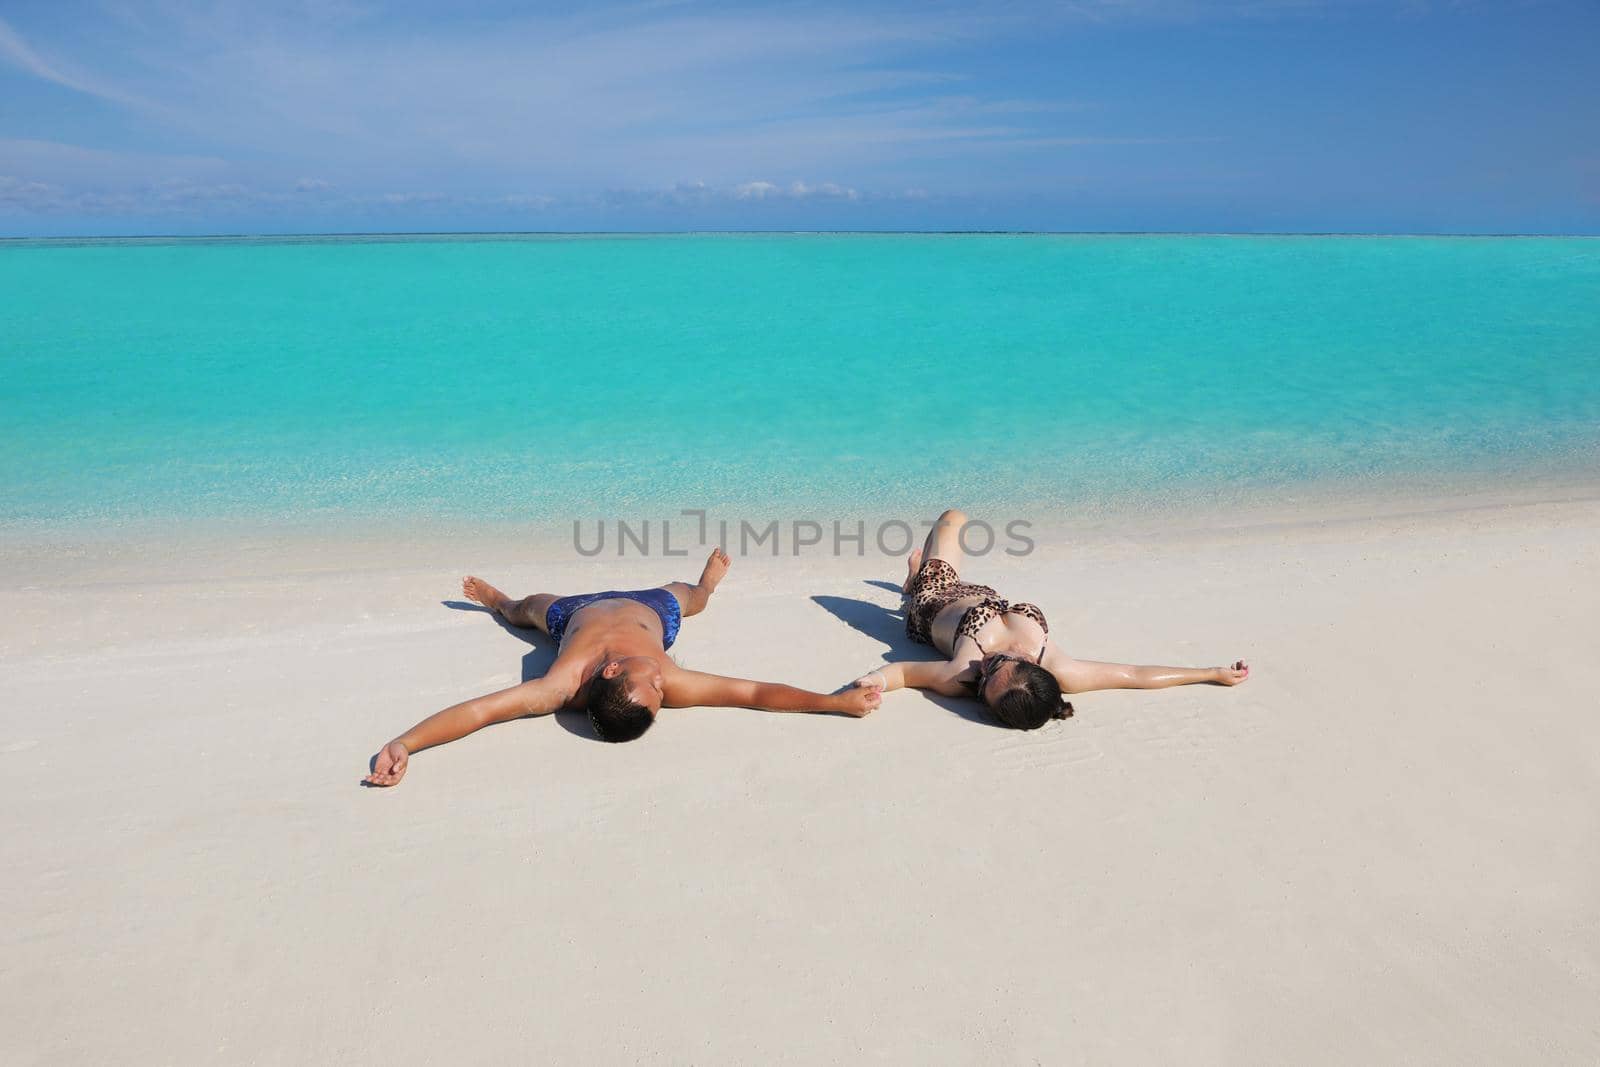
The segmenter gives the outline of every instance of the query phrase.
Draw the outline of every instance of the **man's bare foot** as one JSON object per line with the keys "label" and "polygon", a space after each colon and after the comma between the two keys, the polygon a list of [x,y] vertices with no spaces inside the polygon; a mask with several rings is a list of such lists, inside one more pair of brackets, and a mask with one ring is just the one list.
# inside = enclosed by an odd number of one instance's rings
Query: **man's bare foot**
{"label": "man's bare foot", "polygon": [[912,551],[907,560],[908,573],[902,587],[902,592],[908,594],[912,591],[912,587],[916,579],[922,561],[923,551],[919,548]]}
{"label": "man's bare foot", "polygon": [[727,573],[731,564],[731,558],[720,546],[712,549],[697,584],[707,595],[712,593]]}
{"label": "man's bare foot", "polygon": [[479,578],[472,576],[463,578],[462,589],[464,595],[494,612],[503,614],[505,605],[510,601],[500,590]]}
{"label": "man's bare foot", "polygon": [[1226,686],[1235,686],[1248,680],[1249,674],[1249,667],[1245,661],[1241,660],[1228,667],[1222,667],[1216,668],[1217,678],[1217,683]]}

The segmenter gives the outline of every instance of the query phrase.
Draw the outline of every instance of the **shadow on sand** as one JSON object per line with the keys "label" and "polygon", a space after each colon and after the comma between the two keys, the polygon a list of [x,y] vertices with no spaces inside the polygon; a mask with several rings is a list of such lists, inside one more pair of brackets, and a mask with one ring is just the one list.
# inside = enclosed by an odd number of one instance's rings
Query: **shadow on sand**
{"label": "shadow on sand", "polygon": [[[850,627],[885,646],[880,658],[886,662],[910,660],[935,661],[939,658],[933,649],[913,641],[906,635],[903,611],[887,608],[869,601],[829,595],[812,595],[812,600]],[[986,714],[980,701],[973,699],[959,699],[924,691],[923,696],[940,707],[971,722],[995,728],[1003,728]],[[891,582],[868,579],[864,584],[900,594],[901,587]]]}
{"label": "shadow on sand", "polygon": [[[447,600],[441,602],[445,607],[455,610],[479,612],[487,615],[504,631],[530,646],[529,651],[523,655],[521,663],[521,682],[527,682],[542,677],[555,661],[559,648],[558,643],[541,630],[510,625],[501,616],[478,604],[465,601]],[[564,707],[552,716],[567,732],[592,741],[601,742],[586,712]]]}

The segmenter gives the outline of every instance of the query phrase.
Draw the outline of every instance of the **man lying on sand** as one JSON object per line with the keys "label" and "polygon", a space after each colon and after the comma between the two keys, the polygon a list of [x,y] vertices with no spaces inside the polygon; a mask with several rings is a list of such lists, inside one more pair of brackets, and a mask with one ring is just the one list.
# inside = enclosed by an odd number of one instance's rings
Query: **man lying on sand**
{"label": "man lying on sand", "polygon": [[876,689],[854,688],[830,696],[776,683],[749,681],[685,670],[667,656],[683,618],[701,613],[730,566],[730,557],[719,548],[712,551],[696,585],[678,582],[640,591],[613,591],[562,597],[540,593],[516,601],[475,576],[463,580],[463,593],[515,625],[538,627],[558,641],[559,655],[543,677],[456,705],[432,715],[386,745],[376,756],[367,784],[392,787],[405,775],[410,753],[457,739],[490,724],[526,716],[547,714],[567,706],[586,708],[597,735],[606,741],[631,741],[651,726],[660,707],[741,706],[762,710],[837,713],[857,717],[867,715],[882,699]]}
{"label": "man lying on sand", "polygon": [[870,672],[855,681],[855,687],[880,692],[910,686],[953,696],[976,696],[1007,726],[1030,731],[1074,711],[1062,694],[1117,688],[1153,689],[1200,683],[1234,686],[1248,680],[1249,669],[1243,659],[1228,667],[1190,668],[1093,662],[1071,658],[1049,639],[1047,620],[1034,604],[1007,602],[990,587],[961,581],[958,572],[963,559],[959,533],[969,518],[953,508],[942,513],[922,549],[911,554],[904,586],[907,635],[944,653],[948,660],[895,662]]}

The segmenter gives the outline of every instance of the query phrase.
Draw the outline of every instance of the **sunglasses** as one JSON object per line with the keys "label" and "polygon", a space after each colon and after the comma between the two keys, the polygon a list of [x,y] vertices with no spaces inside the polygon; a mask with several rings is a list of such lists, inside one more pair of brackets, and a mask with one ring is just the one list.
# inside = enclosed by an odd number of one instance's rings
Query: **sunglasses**
{"label": "sunglasses", "polygon": [[993,675],[1007,662],[1025,663],[1027,661],[1021,657],[1006,653],[996,653],[986,657],[980,664],[978,681],[980,690],[984,687]]}

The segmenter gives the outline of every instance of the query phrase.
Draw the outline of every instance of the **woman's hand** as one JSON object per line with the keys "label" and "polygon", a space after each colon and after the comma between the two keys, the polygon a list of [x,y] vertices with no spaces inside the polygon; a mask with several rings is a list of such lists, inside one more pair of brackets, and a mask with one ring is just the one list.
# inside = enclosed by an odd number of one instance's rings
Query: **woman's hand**
{"label": "woman's hand", "polygon": [[401,742],[397,740],[389,742],[375,757],[372,772],[363,780],[369,785],[381,787],[394,786],[402,779],[408,766],[409,752]]}
{"label": "woman's hand", "polygon": [[1240,660],[1228,667],[1221,667],[1215,668],[1217,683],[1226,686],[1235,686],[1249,679],[1249,667],[1245,661]]}

